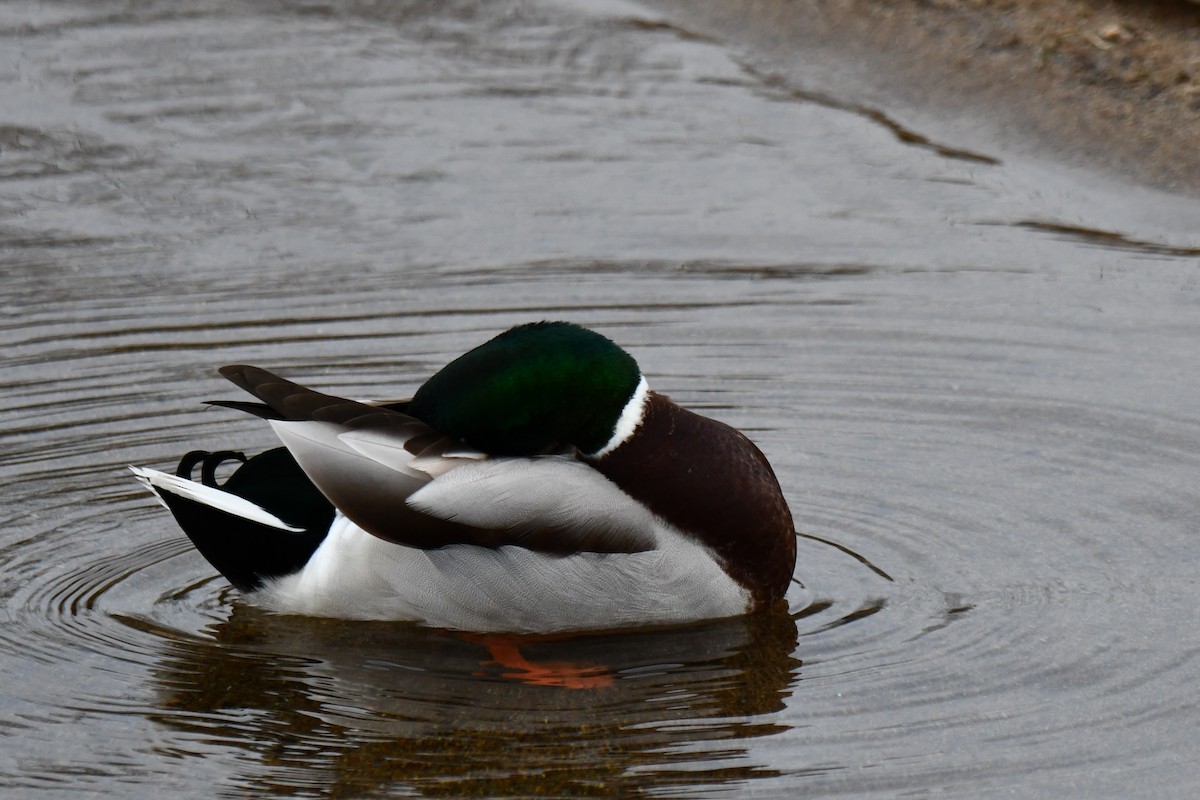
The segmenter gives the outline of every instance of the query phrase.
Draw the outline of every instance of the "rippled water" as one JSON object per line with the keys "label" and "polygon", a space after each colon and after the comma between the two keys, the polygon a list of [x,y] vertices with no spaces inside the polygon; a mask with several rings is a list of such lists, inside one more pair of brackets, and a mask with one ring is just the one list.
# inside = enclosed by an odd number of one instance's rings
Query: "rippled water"
{"label": "rippled water", "polygon": [[[775,65],[636,6],[614,3],[233,3],[10,3],[0,6],[0,360],[4,415],[0,436],[0,786],[15,796],[717,796],[1192,797],[1196,783],[1200,487],[1200,204],[955,144],[806,80],[804,60]],[[255,362],[341,394],[401,396],[455,354],[522,320],[564,317],[596,327],[629,348],[659,390],[746,430],[772,458],[803,532],[792,613],[675,629],[562,639],[463,636],[413,627],[270,617],[242,604],[123,468],[130,463],[167,468],[189,447],[270,447],[269,429],[199,402],[237,393],[214,374],[220,363]]]}

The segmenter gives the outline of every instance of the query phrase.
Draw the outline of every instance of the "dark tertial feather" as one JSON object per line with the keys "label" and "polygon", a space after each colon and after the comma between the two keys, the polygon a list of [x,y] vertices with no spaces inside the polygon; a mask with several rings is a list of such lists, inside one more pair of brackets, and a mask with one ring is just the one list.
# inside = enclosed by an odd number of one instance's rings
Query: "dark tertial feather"
{"label": "dark tertial feather", "polygon": [[[246,365],[231,365],[220,368],[220,373],[236,385],[257,397],[277,415],[273,419],[297,421],[315,421],[346,425],[352,428],[394,428],[399,425],[418,423],[415,419],[394,408],[396,404],[380,406],[325,394],[283,378],[263,369]],[[242,405],[221,403],[245,410]]]}

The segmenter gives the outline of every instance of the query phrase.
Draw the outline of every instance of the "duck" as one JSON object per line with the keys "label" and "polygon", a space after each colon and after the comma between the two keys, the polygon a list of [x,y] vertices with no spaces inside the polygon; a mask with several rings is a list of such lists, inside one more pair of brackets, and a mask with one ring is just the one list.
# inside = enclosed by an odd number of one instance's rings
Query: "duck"
{"label": "duck", "polygon": [[283,445],[249,457],[236,450],[190,451],[172,473],[132,466],[133,474],[170,512],[198,551],[248,602],[279,614],[412,622],[441,629],[475,632],[547,633],[679,624],[747,614],[783,605],[796,563],[796,528],[778,479],[764,454],[740,430],[684,408],[649,386],[634,357],[600,333],[569,322],[533,322],[511,328],[450,362],[403,401],[364,402],[322,393],[255,366],[221,367],[220,374],[256,399],[209,402],[265,420]]}

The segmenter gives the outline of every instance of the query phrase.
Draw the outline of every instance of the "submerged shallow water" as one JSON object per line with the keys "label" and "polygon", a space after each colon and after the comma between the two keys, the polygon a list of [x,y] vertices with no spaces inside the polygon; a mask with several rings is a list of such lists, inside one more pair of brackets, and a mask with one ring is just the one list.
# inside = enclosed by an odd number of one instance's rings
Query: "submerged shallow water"
{"label": "submerged shallow water", "polygon": [[[1197,782],[1197,530],[1200,526],[1200,204],[957,146],[806,81],[803,60],[774,66],[636,6],[617,3],[208,3],[14,3],[0,6],[0,286],[4,423],[0,433],[0,787],[23,796],[735,796],[1190,797]],[[792,613],[602,636],[519,639],[266,615],[243,604],[124,470],[127,463],[169,468],[187,448],[272,447],[269,428],[199,402],[238,394],[214,374],[221,363],[256,362],[332,392],[361,397],[402,396],[453,356],[519,321],[564,317],[599,329],[634,353],[657,390],[747,431],[771,458],[803,532]]]}

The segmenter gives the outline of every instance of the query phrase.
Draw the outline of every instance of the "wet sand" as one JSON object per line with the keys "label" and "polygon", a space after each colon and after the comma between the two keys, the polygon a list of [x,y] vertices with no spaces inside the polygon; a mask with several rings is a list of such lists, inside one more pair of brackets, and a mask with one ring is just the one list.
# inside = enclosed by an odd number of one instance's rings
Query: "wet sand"
{"label": "wet sand", "polygon": [[932,120],[977,146],[990,140],[1006,149],[1032,150],[1066,163],[1189,194],[1200,194],[1200,4],[1181,0],[702,0],[652,0],[651,5],[670,11],[680,24],[703,34],[741,41],[754,55],[782,65],[795,47],[816,48],[829,62],[829,76],[807,73],[798,77],[828,91],[829,82],[863,94],[862,101],[902,102],[913,123]]}

